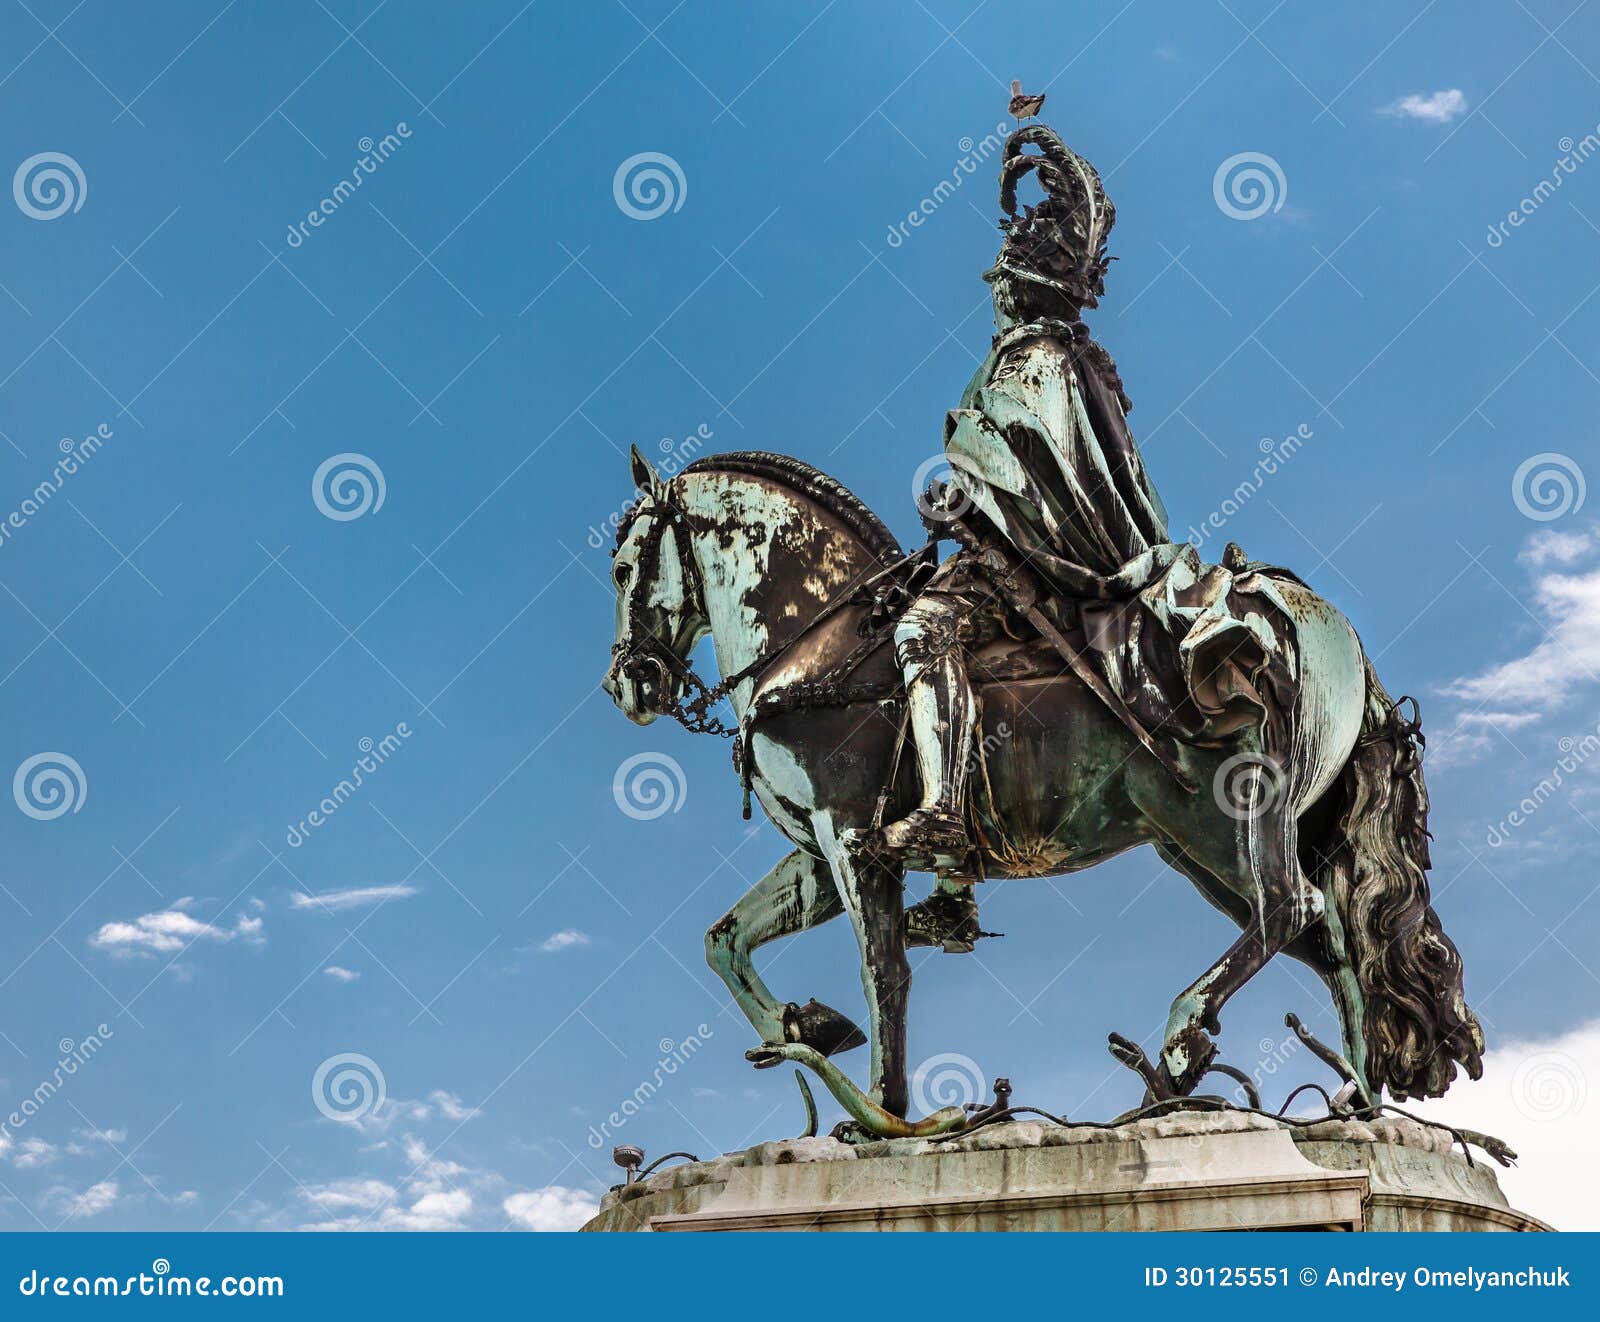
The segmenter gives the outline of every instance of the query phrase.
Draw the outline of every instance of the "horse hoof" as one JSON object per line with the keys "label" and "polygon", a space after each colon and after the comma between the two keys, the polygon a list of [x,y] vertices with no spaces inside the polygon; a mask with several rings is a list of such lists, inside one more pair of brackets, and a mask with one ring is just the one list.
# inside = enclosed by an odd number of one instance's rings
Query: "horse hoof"
{"label": "horse hoof", "polygon": [[854,1022],[839,1012],[813,998],[803,1006],[791,1003],[785,1006],[782,1017],[784,1037],[787,1042],[809,1046],[824,1056],[832,1056],[866,1044],[867,1039]]}
{"label": "horse hoof", "polygon": [[1160,1075],[1173,1096],[1188,1096],[1211,1066],[1218,1052],[1217,1044],[1200,1028],[1190,1028],[1171,1040],[1164,1046],[1160,1061]]}
{"label": "horse hoof", "polygon": [[878,1137],[856,1120],[845,1120],[836,1125],[830,1132],[830,1137],[839,1142],[852,1146],[877,1141]]}

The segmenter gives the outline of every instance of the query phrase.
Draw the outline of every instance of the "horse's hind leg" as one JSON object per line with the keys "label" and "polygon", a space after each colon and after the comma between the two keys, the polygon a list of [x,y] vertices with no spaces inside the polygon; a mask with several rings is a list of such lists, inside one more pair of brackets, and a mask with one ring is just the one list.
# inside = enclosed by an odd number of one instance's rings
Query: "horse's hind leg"
{"label": "horse's hind leg", "polygon": [[843,908],[827,864],[799,848],[784,858],[705,934],[706,962],[722,979],[764,1043],[803,1043],[828,1056],[861,1045],[866,1039],[847,1017],[813,1000],[803,1006],[778,1002],[753,967],[753,951],[772,940],[808,929],[838,915]]}
{"label": "horse's hind leg", "polygon": [[906,1054],[906,1023],[911,975],[905,944],[902,871],[867,854],[851,853],[840,843],[831,820],[820,812],[812,819],[817,841],[828,857],[841,899],[854,927],[862,954],[862,981],[868,1005],[872,1080],[869,1094],[885,1111],[904,1118],[909,1100]]}

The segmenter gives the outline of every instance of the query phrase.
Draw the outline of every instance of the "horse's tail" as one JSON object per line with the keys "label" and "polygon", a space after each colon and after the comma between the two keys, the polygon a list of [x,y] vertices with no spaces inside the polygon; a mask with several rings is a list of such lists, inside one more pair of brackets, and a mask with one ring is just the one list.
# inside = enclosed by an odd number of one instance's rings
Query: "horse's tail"
{"label": "horse's tail", "polygon": [[1458,1062],[1474,1080],[1482,1074],[1483,1031],[1464,1000],[1462,960],[1431,906],[1427,870],[1429,866],[1428,800],[1421,763],[1420,715],[1407,721],[1383,688],[1371,664],[1364,658],[1366,689],[1361,732],[1338,784],[1339,816],[1323,848],[1315,851],[1316,881],[1336,907],[1363,1002],[1368,1081],[1375,1092],[1385,1086],[1396,1099],[1442,1095],[1455,1076]]}

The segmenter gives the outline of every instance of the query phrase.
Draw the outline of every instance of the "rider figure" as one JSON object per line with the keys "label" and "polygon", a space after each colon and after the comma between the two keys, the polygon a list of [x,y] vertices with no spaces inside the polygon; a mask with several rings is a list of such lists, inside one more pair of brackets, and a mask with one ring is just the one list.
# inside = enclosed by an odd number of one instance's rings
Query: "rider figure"
{"label": "rider figure", "polygon": [[[945,423],[944,446],[953,476],[930,520],[951,518],[1029,564],[1052,594],[1083,599],[1118,595],[1111,581],[1135,559],[1168,542],[1165,514],[1125,424],[1128,403],[1109,355],[1089,338],[1080,310],[1097,305],[1108,263],[1104,245],[1116,215],[1095,170],[1047,128],[1036,124],[1013,134],[1006,144],[1001,191],[1003,247],[985,278],[992,288],[996,329],[993,348]],[[968,828],[968,791],[980,705],[966,674],[965,649],[982,641],[994,590],[965,551],[948,561],[902,618],[895,632],[895,653],[907,686],[910,728],[924,788],[921,805],[864,840],[876,853],[939,873],[939,889],[924,905],[938,914],[913,914],[913,926],[956,927],[968,939],[976,933],[976,908],[971,893],[973,843]],[[1046,197],[1035,206],[1016,208],[1016,185],[1035,170]],[[957,941],[946,949],[970,949],[970,941]]]}

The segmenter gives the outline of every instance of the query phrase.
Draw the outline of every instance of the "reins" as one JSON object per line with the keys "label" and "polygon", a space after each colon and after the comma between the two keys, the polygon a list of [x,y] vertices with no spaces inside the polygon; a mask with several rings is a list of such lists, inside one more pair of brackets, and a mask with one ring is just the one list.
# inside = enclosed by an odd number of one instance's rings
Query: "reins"
{"label": "reins", "polygon": [[[612,645],[619,669],[641,679],[651,667],[656,671],[659,692],[658,712],[678,721],[690,733],[708,733],[731,739],[741,734],[741,728],[728,726],[711,710],[745,682],[768,670],[802,639],[848,604],[869,604],[862,595],[927,554],[929,543],[883,566],[861,582],[852,584],[819,609],[804,625],[780,643],[762,650],[751,662],[712,685],[706,683],[687,659],[678,657],[667,644],[645,629],[643,597],[661,566],[661,545],[670,526],[688,532],[686,513],[673,501],[669,485],[654,493],[654,507],[639,512],[653,518],[642,544],[637,573],[628,590],[629,641]],[[699,593],[703,605],[704,583],[685,535],[677,540],[678,568],[686,586]],[[742,747],[735,747],[735,763],[745,791],[744,816],[749,819],[749,760]],[[849,659],[856,663],[881,641],[885,626],[881,621]],[[666,675],[676,676],[684,692],[675,699],[667,699]],[[822,705],[820,688],[806,705]],[[885,612],[894,610],[892,603],[885,602]]]}

